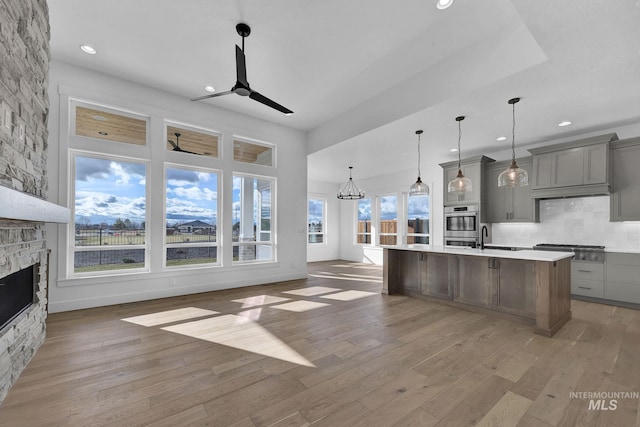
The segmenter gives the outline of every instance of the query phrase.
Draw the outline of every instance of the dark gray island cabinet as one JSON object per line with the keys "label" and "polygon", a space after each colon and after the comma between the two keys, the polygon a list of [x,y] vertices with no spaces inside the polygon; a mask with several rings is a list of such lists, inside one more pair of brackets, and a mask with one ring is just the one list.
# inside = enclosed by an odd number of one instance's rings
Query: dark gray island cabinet
{"label": "dark gray island cabinet", "polygon": [[424,298],[481,311],[490,310],[533,325],[536,333],[552,337],[571,317],[571,253],[536,251],[511,251],[408,246],[400,248],[385,248],[383,264],[383,293],[405,295]]}

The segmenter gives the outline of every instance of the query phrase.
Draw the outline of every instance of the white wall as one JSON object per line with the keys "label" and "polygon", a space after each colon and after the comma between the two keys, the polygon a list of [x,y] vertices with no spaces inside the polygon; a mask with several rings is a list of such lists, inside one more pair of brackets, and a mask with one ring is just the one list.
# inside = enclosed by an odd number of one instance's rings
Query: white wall
{"label": "white wall", "polygon": [[307,261],[311,262],[340,259],[340,238],[341,234],[340,207],[340,200],[337,199],[336,194],[338,190],[338,184],[309,180],[308,183],[308,197],[321,197],[326,199],[327,203],[326,209],[325,232],[324,242],[321,244],[311,244],[307,246]]}
{"label": "white wall", "polygon": [[518,246],[532,246],[539,243],[550,243],[596,245],[603,245],[609,250],[640,250],[640,222],[609,222],[610,202],[608,195],[593,197],[558,199],[540,201],[540,223],[534,224],[492,224],[493,243]]}
{"label": "white wall", "polygon": [[[151,116],[151,143],[164,143],[164,135],[158,135],[153,124],[168,119],[221,131],[223,154],[232,152],[232,136],[237,135],[277,144],[277,185],[276,198],[277,262],[233,267],[230,262],[220,267],[164,271],[153,266],[160,264],[162,255],[151,262],[151,272],[96,278],[64,278],[65,258],[60,255],[66,251],[67,226],[48,226],[48,247],[52,249],[49,302],[49,311],[55,312],[235,287],[302,278],[306,277],[306,198],[307,194],[306,169],[306,138],[304,133],[200,102],[191,102],[185,97],[174,95],[110,76],[52,60],[50,74],[50,100],[48,168],[49,201],[69,207],[71,198],[66,187],[69,161],[65,147],[66,136],[61,134],[65,127],[60,125],[60,120],[68,120],[66,98],[71,97],[141,112]],[[223,160],[224,210],[222,216],[222,227],[231,229],[231,170],[248,171],[249,165],[235,165],[227,155]],[[163,201],[157,190],[147,206],[162,209]],[[225,248],[231,248],[230,232],[222,243]]]}

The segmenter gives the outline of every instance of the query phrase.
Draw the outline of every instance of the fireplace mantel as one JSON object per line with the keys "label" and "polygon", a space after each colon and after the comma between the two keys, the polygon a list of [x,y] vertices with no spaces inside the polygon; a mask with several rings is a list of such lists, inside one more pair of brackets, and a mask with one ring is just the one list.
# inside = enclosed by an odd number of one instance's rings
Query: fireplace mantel
{"label": "fireplace mantel", "polygon": [[0,218],[28,221],[55,223],[70,223],[70,210],[64,207],[0,185]]}

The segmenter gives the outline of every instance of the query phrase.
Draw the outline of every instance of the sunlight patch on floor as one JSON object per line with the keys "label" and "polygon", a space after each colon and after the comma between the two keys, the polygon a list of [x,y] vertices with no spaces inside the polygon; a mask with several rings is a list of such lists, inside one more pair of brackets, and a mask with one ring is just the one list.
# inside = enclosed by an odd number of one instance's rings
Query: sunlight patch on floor
{"label": "sunlight patch on floor", "polygon": [[193,319],[195,318],[219,314],[219,312],[193,307],[184,308],[160,312],[120,319],[127,322],[149,327],[164,324]]}
{"label": "sunlight patch on floor", "polygon": [[325,287],[321,286],[315,286],[293,290],[287,291],[281,293],[303,296],[313,296],[343,290],[338,288]]}
{"label": "sunlight patch on floor", "polygon": [[331,300],[349,301],[375,295],[379,295],[377,293],[364,291],[353,290],[349,290],[343,292],[332,294],[320,296],[320,298],[333,299]]}
{"label": "sunlight patch on floor", "polygon": [[302,312],[320,308],[331,304],[308,301],[295,301],[293,302],[287,303],[279,305],[271,306],[273,308],[290,311],[297,312]]}
{"label": "sunlight patch on floor", "polygon": [[232,302],[243,303],[242,308],[246,308],[259,306],[269,304],[286,301],[290,301],[290,298],[286,298],[268,295],[259,295],[255,296],[239,299],[232,300]]}
{"label": "sunlight patch on floor", "polygon": [[161,328],[168,331],[250,352],[309,367],[316,366],[257,323],[245,317],[229,314]]}

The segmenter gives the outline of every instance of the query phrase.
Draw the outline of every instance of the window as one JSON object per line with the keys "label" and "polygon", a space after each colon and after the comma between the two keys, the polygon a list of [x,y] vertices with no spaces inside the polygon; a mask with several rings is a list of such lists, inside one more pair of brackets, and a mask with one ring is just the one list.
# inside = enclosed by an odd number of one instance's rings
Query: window
{"label": "window", "polygon": [[167,135],[167,143],[166,148],[170,151],[201,155],[212,157],[218,157],[218,153],[219,135],[203,131],[190,129],[182,125],[167,125],[166,129]]}
{"label": "window", "polygon": [[83,106],[77,105],[75,109],[75,135],[138,145],[145,145],[147,140],[147,120],[144,118],[105,108],[92,106],[91,108]]}
{"label": "window", "polygon": [[326,221],[325,217],[326,205],[326,199],[322,198],[310,198],[308,201],[308,244],[320,244],[325,243],[325,233]]}
{"label": "window", "polygon": [[430,203],[430,199],[428,195],[407,196],[407,244],[429,244],[429,236]]}
{"label": "window", "polygon": [[170,267],[190,265],[218,264],[218,188],[219,176],[217,172],[198,170],[176,167],[166,167],[166,196],[165,219],[166,224],[165,239],[166,250],[165,255],[166,266]]}
{"label": "window", "polygon": [[380,234],[380,245],[397,245],[398,239],[398,229],[397,225],[398,219],[398,196],[394,194],[395,195],[385,195],[380,197],[379,213],[380,217],[379,236]]}
{"label": "window", "polygon": [[273,242],[273,235],[274,213],[272,201],[275,179],[271,178],[240,175],[233,175],[233,193],[232,198],[233,202],[232,223],[233,261],[239,263],[246,262],[275,261]]}
{"label": "window", "polygon": [[74,223],[73,268],[74,273],[91,273],[103,271],[141,268],[145,268],[146,240],[146,164],[138,161],[106,157],[75,154],[72,158],[75,176],[74,183]]}
{"label": "window", "polygon": [[372,244],[371,235],[372,231],[371,228],[372,224],[371,199],[367,198],[358,200],[357,207],[357,211],[356,244]]}
{"label": "window", "polygon": [[234,139],[234,160],[239,162],[269,166],[273,166],[274,162],[273,157],[274,148],[268,145],[255,143]]}

